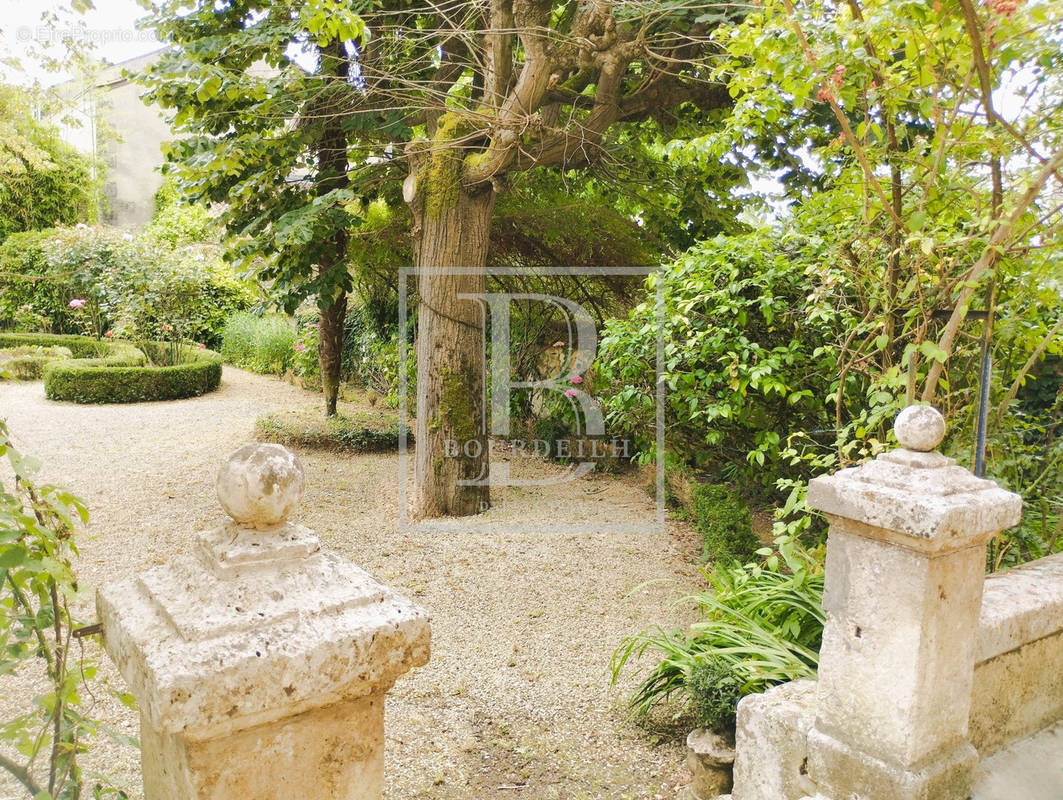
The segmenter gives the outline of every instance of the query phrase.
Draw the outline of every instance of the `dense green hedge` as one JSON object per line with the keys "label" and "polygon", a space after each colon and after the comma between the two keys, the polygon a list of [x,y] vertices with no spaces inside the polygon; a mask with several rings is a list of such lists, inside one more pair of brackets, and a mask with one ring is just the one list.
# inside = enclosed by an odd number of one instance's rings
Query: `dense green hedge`
{"label": "dense green hedge", "polygon": [[720,562],[735,561],[743,564],[755,560],[756,552],[762,545],[752,532],[750,512],[742,498],[725,486],[719,485],[699,484],[692,489],[692,509],[693,521],[702,536],[703,550],[702,559]]}
{"label": "dense green hedge", "polygon": [[[44,376],[45,393],[49,399],[87,403],[121,403],[179,399],[201,395],[217,389],[221,380],[222,360],[218,354],[209,350],[184,347],[182,353],[183,363],[169,366],[152,366],[142,351],[123,343],[114,343],[109,354],[101,358],[75,359],[52,363],[45,367]],[[149,343],[145,345],[154,359],[159,359],[169,349],[165,343]]]}
{"label": "dense green hedge", "polygon": [[0,380],[4,377],[4,372],[18,380],[38,380],[42,378],[45,365],[54,361],[73,358],[70,348],[53,346],[20,345],[12,348],[0,348]]}
{"label": "dense green hedge", "polygon": [[86,336],[38,333],[0,332],[0,349],[24,347],[30,346],[41,347],[61,347],[69,349],[75,358],[95,358],[109,353],[120,344],[108,341],[100,341]]}

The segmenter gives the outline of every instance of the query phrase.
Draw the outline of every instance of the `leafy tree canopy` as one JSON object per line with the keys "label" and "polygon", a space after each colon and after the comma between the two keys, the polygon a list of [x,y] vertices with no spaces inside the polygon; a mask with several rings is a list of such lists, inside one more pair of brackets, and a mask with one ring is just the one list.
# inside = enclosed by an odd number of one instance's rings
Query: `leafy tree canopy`
{"label": "leafy tree canopy", "polygon": [[94,174],[92,161],[61,140],[57,129],[35,119],[33,99],[28,92],[11,86],[0,85],[0,242],[12,233],[51,227],[55,225],[95,221],[97,214],[98,183]]}

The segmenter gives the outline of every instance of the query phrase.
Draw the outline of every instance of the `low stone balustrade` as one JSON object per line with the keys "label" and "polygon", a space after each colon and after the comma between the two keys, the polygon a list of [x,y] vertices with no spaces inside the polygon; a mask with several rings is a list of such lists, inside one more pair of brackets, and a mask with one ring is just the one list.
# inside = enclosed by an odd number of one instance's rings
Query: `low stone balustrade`
{"label": "low stone balustrade", "polygon": [[[817,681],[795,681],[743,699],[738,710],[733,800],[963,800],[986,797],[978,788],[987,777],[979,762],[993,752],[993,764],[1008,763],[997,752],[1063,719],[1063,683],[1058,669],[1063,649],[1063,556],[1053,556],[986,579],[986,544],[996,533],[1019,522],[1022,498],[972,474],[934,450],[946,432],[940,414],[930,407],[910,407],[899,415],[895,428],[900,447],[869,463],[811,481],[807,499],[830,520],[825,571],[824,609],[826,620]],[[1063,769],[1063,753],[1048,769]]]}
{"label": "low stone balustrade", "polygon": [[303,471],[294,456],[282,445],[262,444],[244,446],[227,459],[218,476],[216,492],[233,521],[199,535],[190,550],[135,578],[106,584],[96,595],[104,646],[130,687],[140,707],[145,800],[379,800],[383,792],[384,696],[399,676],[429,660],[430,631],[428,614],[344,559],[323,549],[311,530],[287,521],[303,490]]}

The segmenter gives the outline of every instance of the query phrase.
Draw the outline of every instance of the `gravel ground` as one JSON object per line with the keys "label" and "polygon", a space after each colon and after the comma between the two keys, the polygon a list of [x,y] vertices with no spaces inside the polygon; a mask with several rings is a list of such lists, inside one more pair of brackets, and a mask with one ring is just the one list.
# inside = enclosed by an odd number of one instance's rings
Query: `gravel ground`
{"label": "gravel ground", "polygon": [[[566,800],[672,798],[687,779],[678,741],[659,742],[627,720],[622,701],[633,674],[618,688],[609,687],[608,660],[620,637],[650,625],[680,623],[686,612],[674,602],[698,586],[695,537],[687,527],[670,520],[666,532],[652,533],[653,502],[634,476],[595,475],[554,486],[506,490],[498,506],[460,529],[401,532],[397,522],[397,458],[392,453],[354,456],[301,451],[309,487],[295,519],[316,530],[322,541],[432,611],[433,651],[430,663],[398,682],[387,703],[387,798]],[[40,383],[0,384],[0,409],[21,449],[43,460],[46,479],[67,486],[89,503],[92,520],[82,539],[79,575],[88,586],[160,563],[188,547],[194,534],[222,520],[211,482],[223,457],[250,438],[255,417],[279,409],[318,406],[319,397],[279,381],[226,367],[220,391],[180,402],[95,407],[45,401]],[[135,798],[140,797],[137,751],[102,738],[83,766],[112,775]],[[136,735],[137,715],[101,694],[94,712],[119,732]],[[33,688],[0,681],[0,720],[8,718]],[[546,466],[516,455],[509,464],[517,477],[542,473]],[[527,521],[580,523],[579,532],[536,531]],[[0,799],[25,797],[0,777]],[[616,534],[600,527],[625,522],[639,531]],[[104,656],[103,676],[121,685]]]}

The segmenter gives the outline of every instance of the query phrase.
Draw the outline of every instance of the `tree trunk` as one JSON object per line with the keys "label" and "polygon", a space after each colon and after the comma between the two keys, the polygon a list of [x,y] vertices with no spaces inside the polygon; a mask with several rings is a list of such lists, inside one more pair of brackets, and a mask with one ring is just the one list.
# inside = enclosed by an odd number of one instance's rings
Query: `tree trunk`
{"label": "tree trunk", "polygon": [[[326,407],[326,417],[336,416],[341,373],[342,353],[349,281],[346,262],[348,246],[347,231],[340,227],[332,236],[325,251],[320,257],[319,272],[323,286],[319,293],[319,339],[318,350],[319,366]],[[347,142],[340,111],[327,95],[323,95],[314,113],[326,116],[316,154],[319,168],[318,191],[322,194],[349,186]],[[349,74],[349,65],[342,42],[336,40],[321,50],[321,74],[334,81],[346,84]],[[323,305],[331,294],[332,301],[327,307]]]}
{"label": "tree trunk", "polygon": [[[485,267],[495,194],[490,185],[473,193],[459,186],[462,149],[438,148],[417,176],[416,198],[412,198],[416,263],[420,269],[417,344],[416,475],[415,515],[419,517],[462,516],[485,511],[489,503],[489,456],[485,417],[483,331],[483,306],[475,300],[460,300],[457,295],[485,292]],[[448,274],[447,268],[463,268],[472,274]]]}
{"label": "tree trunk", "polygon": [[320,311],[318,327],[319,338],[318,353],[322,386],[326,407],[326,416],[335,416],[337,412],[337,403],[341,372],[345,322],[347,307],[347,293],[343,291],[330,307]]}

